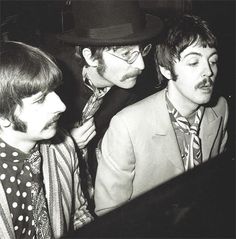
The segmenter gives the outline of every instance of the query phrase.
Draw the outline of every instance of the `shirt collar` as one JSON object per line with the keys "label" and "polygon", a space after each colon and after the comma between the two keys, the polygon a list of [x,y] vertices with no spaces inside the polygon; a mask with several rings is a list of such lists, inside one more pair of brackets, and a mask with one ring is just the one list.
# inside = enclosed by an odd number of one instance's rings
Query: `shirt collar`
{"label": "shirt collar", "polygon": [[83,81],[86,86],[87,87],[91,90],[92,90],[93,93],[98,96],[102,95],[103,96],[112,88],[110,87],[98,88],[94,86],[94,85],[91,80],[87,77],[86,67],[84,67],[82,71]]}
{"label": "shirt collar", "polygon": [[168,90],[166,87],[165,92],[165,96],[167,107],[169,110],[170,111],[176,111],[180,116],[186,118],[184,119],[188,119],[186,120],[190,122],[193,120],[191,119],[194,119],[196,114],[199,109],[202,111],[204,111],[204,106],[200,106],[197,110],[192,113],[187,117],[182,116],[180,112],[176,109],[170,100],[168,94]]}
{"label": "shirt collar", "polygon": [[[165,92],[165,96],[167,107],[167,108],[169,112],[173,117],[171,117],[172,124],[174,120],[175,119],[180,119],[180,121],[186,121],[188,123],[188,127],[189,127],[194,124],[197,124],[194,122],[197,114],[199,114],[200,118],[201,121],[202,117],[202,116],[204,112],[204,106],[200,106],[197,110],[187,117],[182,116],[180,113],[174,106],[170,100],[168,96],[168,91],[167,88]],[[200,122],[200,120],[198,123],[199,126]]]}
{"label": "shirt collar", "polygon": [[[39,150],[39,145],[37,145],[32,149],[31,149],[30,153],[25,153],[18,149],[8,144],[0,138],[0,146],[1,154],[6,156],[6,160],[13,160],[17,158],[20,162],[22,162],[30,158],[32,154]],[[2,157],[0,158],[4,159],[4,157]],[[14,157],[11,157],[12,156]]]}

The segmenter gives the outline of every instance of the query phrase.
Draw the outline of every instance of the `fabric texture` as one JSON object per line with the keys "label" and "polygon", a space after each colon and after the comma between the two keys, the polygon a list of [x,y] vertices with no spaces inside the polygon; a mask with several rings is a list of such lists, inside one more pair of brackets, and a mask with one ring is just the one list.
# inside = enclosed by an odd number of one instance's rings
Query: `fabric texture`
{"label": "fabric texture", "polygon": [[[55,137],[40,144],[39,152],[40,152],[42,159],[42,174],[45,187],[46,200],[48,207],[48,214],[52,229],[52,237],[59,238],[71,229],[77,229],[90,222],[94,219],[87,210],[87,202],[80,187],[80,171],[78,165],[78,159],[74,147],[73,141],[64,131],[60,131]],[[10,212],[5,191],[1,182],[0,183],[0,238],[7,239],[12,239],[16,238],[15,235]]]}
{"label": "fabric texture", "polygon": [[15,148],[9,145],[0,139],[0,178],[6,194],[7,200],[12,217],[12,221],[16,238],[31,238],[37,234],[40,238],[51,238],[51,228],[47,213],[47,208],[43,191],[40,166],[41,168],[41,158],[37,147],[33,148],[30,154],[26,154]]}
{"label": "fabric texture", "polygon": [[[110,89],[110,87],[106,87],[106,88],[100,90],[95,87],[89,79],[87,79],[87,75],[84,75],[83,79],[84,79],[85,84],[87,80],[87,85],[93,92],[88,101],[84,107],[82,113],[82,117],[81,121],[77,122],[74,126],[78,126],[82,125],[88,120],[92,117],[93,117],[101,105],[104,97]],[[94,195],[94,189],[92,177],[89,171],[88,152],[88,148],[86,147],[82,149],[80,149],[82,157],[85,162],[86,167],[87,185],[88,194],[89,198],[93,199]]]}
{"label": "fabric texture", "polygon": [[166,91],[166,97],[167,108],[170,116],[171,122],[175,132],[176,134],[179,130],[182,134],[180,138],[177,136],[178,145],[180,146],[181,155],[183,160],[185,172],[186,171],[202,163],[201,141],[199,137],[199,130],[201,121],[204,111],[204,107],[202,106],[195,112],[194,116],[194,120],[192,124],[190,126],[190,122],[177,111],[169,99]]}
{"label": "fabric texture", "polygon": [[[95,210],[96,214],[101,215],[125,203],[143,193],[159,185],[184,172],[184,167],[176,137],[168,112],[165,99],[165,90],[163,90],[119,112],[111,121],[110,125],[100,145],[100,150],[97,151],[98,165],[95,187]],[[227,139],[227,135],[226,126],[228,118],[228,108],[226,100],[221,96],[214,105],[206,107],[199,130],[199,136],[202,142],[202,161],[204,162],[216,156],[224,150]]]}

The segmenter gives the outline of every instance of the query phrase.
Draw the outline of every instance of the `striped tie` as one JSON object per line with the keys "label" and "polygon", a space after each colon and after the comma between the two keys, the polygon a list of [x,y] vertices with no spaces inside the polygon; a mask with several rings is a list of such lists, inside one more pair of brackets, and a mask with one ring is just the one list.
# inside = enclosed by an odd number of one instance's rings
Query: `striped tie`
{"label": "striped tie", "polygon": [[168,98],[167,93],[166,95],[167,107],[173,126],[178,129],[184,134],[183,141],[183,159],[185,171],[194,167],[198,165],[202,162],[201,141],[198,134],[199,130],[199,126],[204,112],[204,108],[203,106],[199,108],[195,114],[194,121],[192,125],[190,125],[188,120],[179,113],[172,104]]}
{"label": "striped tie", "polygon": [[185,170],[192,168],[195,166],[199,165],[202,161],[201,142],[200,137],[199,139],[198,132],[199,126],[202,116],[203,110],[199,109],[198,110],[195,116],[194,122],[189,128],[189,124],[187,129],[189,132],[191,137],[190,138],[189,153],[185,163]]}

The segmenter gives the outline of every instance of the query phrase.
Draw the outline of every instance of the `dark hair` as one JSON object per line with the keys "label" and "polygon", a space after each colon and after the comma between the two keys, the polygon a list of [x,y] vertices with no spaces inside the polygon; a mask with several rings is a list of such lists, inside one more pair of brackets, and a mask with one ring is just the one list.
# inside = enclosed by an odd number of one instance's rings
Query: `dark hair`
{"label": "dark hair", "polygon": [[[173,65],[176,59],[180,60],[180,56],[181,52],[191,45],[195,43],[203,47],[207,47],[208,46],[212,48],[217,48],[217,40],[215,36],[209,27],[208,23],[199,17],[192,15],[184,15],[173,19],[169,19],[169,23],[167,20],[167,24],[160,37],[156,47],[155,58],[156,66],[162,66],[171,71],[172,74],[174,74]],[[159,68],[157,69],[158,75],[160,74]],[[161,80],[164,76],[159,76]]]}
{"label": "dark hair", "polygon": [[92,56],[95,59],[93,60],[101,59],[102,57],[102,52],[108,47],[99,47],[83,46],[76,46],[75,51],[75,56],[76,58],[79,62],[82,67],[84,66],[88,66],[88,65],[82,53],[83,49],[87,48],[90,49]]}
{"label": "dark hair", "polygon": [[44,93],[52,91],[59,86],[62,82],[62,73],[56,65],[50,56],[39,49],[25,44],[20,42],[9,41],[1,43],[0,56],[0,115],[5,118],[12,119],[15,110],[17,105],[22,106],[22,99],[33,95],[41,91]]}

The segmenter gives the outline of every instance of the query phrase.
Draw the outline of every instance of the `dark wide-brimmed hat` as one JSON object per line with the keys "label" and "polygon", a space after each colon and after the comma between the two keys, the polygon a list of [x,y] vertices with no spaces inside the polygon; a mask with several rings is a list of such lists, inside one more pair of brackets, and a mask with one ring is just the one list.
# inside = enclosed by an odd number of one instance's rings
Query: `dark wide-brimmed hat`
{"label": "dark wide-brimmed hat", "polygon": [[132,0],[76,0],[72,2],[72,8],[74,19],[74,29],[63,34],[63,40],[69,43],[80,45],[94,46],[129,45],[143,42],[155,37],[161,30],[163,25],[161,20],[159,17],[145,14],[139,6],[138,1]]}

